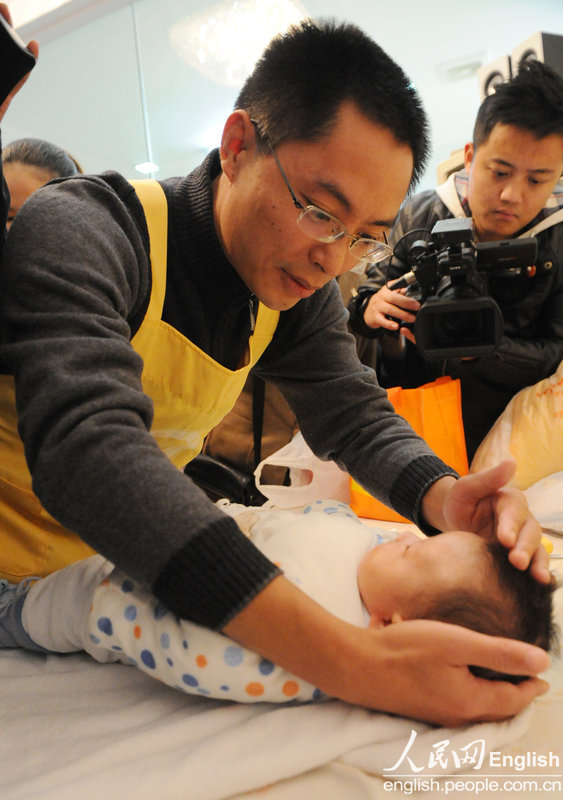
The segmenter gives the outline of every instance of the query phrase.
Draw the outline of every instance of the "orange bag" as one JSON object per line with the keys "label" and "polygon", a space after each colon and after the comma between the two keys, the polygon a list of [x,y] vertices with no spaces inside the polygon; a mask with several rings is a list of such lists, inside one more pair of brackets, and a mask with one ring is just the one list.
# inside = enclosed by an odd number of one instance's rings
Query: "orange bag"
{"label": "orange bag", "polygon": [[[468,464],[461,408],[461,389],[459,380],[448,377],[443,377],[413,389],[395,387],[388,389],[388,396],[396,412],[405,418],[441,459],[461,475],[468,474]],[[350,489],[350,506],[359,517],[397,522],[409,522],[409,521],[370,495],[351,478]]]}

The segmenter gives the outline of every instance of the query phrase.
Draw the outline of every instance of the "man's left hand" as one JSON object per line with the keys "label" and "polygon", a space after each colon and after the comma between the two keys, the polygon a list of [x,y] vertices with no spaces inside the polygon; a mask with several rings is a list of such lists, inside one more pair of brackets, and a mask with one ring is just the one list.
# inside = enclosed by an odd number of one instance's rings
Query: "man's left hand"
{"label": "man's left hand", "polygon": [[548,554],[541,543],[541,527],[529,510],[525,496],[521,491],[507,485],[517,468],[514,459],[507,459],[494,467],[462,477],[451,485],[443,500],[442,511],[445,525],[442,529],[447,530],[460,529],[472,531],[488,539],[495,537],[509,550],[509,560],[516,568],[524,570],[531,564],[531,572],[537,580],[543,583],[549,583],[550,579]]}

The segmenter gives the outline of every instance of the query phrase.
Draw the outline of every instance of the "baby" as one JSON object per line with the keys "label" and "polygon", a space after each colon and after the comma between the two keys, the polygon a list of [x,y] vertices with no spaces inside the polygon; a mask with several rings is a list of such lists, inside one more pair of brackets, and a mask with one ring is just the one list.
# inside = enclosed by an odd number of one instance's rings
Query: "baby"
{"label": "baby", "polygon": [[[499,543],[488,543],[473,533],[457,531],[425,539],[413,533],[395,534],[363,524],[346,504],[322,500],[300,512],[223,505],[225,512],[231,514],[260,550],[283,569],[284,575],[334,615],[356,626],[381,626],[419,617],[463,625],[487,634],[522,639],[550,650],[556,645],[551,603],[554,586],[546,586],[510,565],[505,550]],[[98,662],[119,661],[134,665],[167,684],[186,692],[239,701],[305,702],[321,698],[321,693],[314,687],[220,634],[174,616],[144,588],[136,584],[100,556],[93,556],[38,581],[27,591],[11,591],[22,628],[35,646],[53,652],[88,651]],[[473,668],[476,674],[491,678],[502,677]]]}

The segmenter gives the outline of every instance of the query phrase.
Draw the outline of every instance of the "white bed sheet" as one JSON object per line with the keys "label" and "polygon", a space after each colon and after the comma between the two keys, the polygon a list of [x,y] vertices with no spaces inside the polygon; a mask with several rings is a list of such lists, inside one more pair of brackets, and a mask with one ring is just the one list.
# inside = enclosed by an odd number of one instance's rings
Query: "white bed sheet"
{"label": "white bed sheet", "polygon": [[[520,778],[540,772],[563,784],[563,668],[555,661],[549,672],[553,690],[514,720],[451,731],[364,710],[335,701],[311,706],[242,705],[183,695],[160,684],[129,666],[96,664],[87,655],[47,656],[8,650],[0,654],[0,796],[5,800],[112,800],[128,795],[143,800],[215,800],[221,798],[280,800],[352,800],[407,796],[432,800],[446,796],[444,773],[455,773],[451,752],[462,753],[471,742],[484,739],[487,750],[516,753],[558,754],[559,768],[515,770],[460,765],[456,779],[468,782],[492,773]],[[446,768],[438,763],[433,771],[442,781],[429,791],[389,790],[390,769],[400,758],[414,729],[418,734],[408,754],[421,773],[415,773],[405,759],[400,770],[420,779],[430,774],[429,761],[439,742],[448,739]],[[522,800],[538,797],[537,787],[510,795]],[[563,621],[563,597],[560,589],[556,597],[559,619]],[[476,792],[463,789],[449,797],[474,797]],[[544,785],[543,798],[560,797],[562,792],[549,793]],[[555,549],[563,553],[563,539],[555,539]],[[479,797],[498,797],[498,792],[482,792]],[[561,561],[553,561],[562,578]]]}

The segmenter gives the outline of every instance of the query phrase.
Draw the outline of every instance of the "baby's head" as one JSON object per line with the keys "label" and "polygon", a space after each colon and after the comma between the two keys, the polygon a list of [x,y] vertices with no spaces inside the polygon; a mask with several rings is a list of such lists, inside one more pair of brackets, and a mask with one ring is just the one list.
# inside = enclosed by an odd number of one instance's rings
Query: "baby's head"
{"label": "baby's head", "polygon": [[358,583],[363,602],[370,615],[370,625],[379,626],[400,620],[424,618],[462,625],[485,634],[518,639],[537,645],[548,651],[556,648],[557,637],[552,615],[552,597],[556,582],[541,584],[532,577],[529,571],[518,570],[509,562],[506,549],[499,542],[488,542],[472,532],[453,531],[423,540],[411,533],[400,535],[394,540],[370,550],[364,557],[358,569]]}

